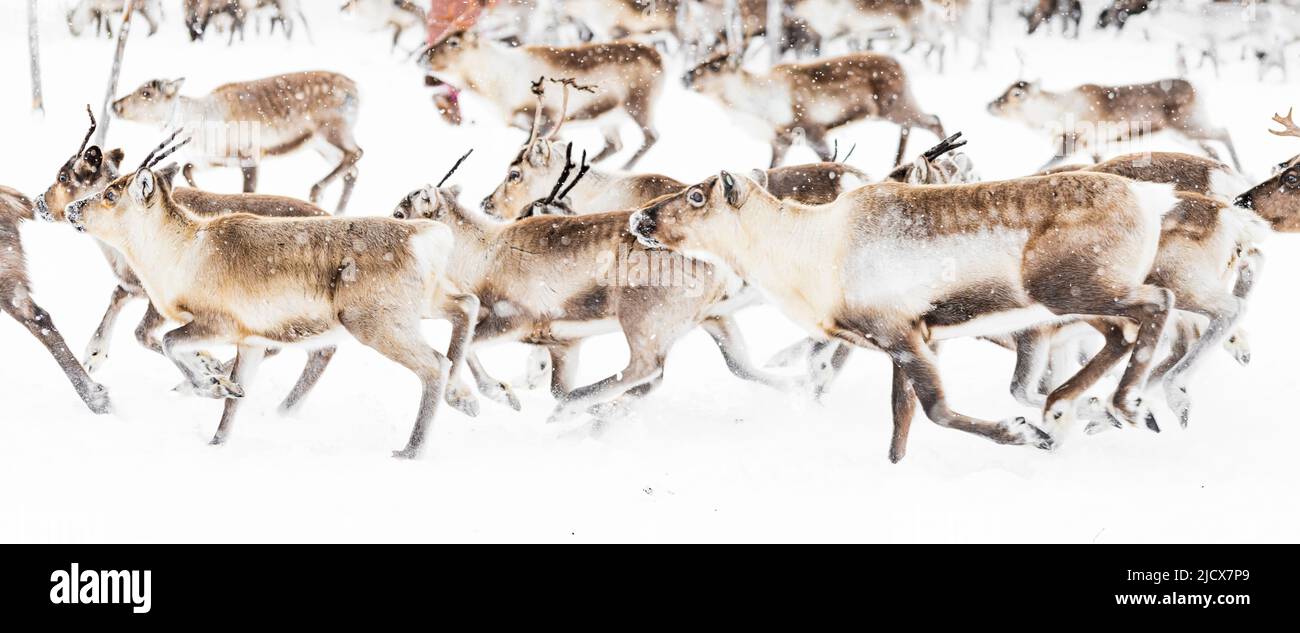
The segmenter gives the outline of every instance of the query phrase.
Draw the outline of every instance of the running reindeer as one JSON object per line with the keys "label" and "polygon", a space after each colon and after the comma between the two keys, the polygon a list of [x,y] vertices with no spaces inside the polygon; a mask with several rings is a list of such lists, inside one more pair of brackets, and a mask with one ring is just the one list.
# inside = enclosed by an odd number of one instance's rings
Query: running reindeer
{"label": "running reindeer", "polygon": [[[95,117],[87,108],[91,123],[80,148],[59,168],[55,181],[36,201],[36,211],[44,220],[62,222],[66,205],[102,190],[119,177],[119,169],[125,153],[119,148],[103,152],[97,145],[87,145],[96,129]],[[300,217],[327,216],[324,211],[308,203],[285,197],[254,194],[217,194],[184,187],[173,189],[173,199],[190,214],[208,218],[230,213],[235,208],[258,215],[272,217]],[[134,298],[149,300],[141,281],[133,271],[122,253],[101,240],[96,240],[118,281],[99,325],[87,346],[84,361],[87,370],[92,374],[108,360],[112,333],[121,310]],[[151,303],[135,331],[136,340],[147,349],[163,355],[162,346],[156,334],[165,320]],[[314,381],[333,352],[333,347],[312,353],[303,375],[305,381]],[[208,373],[221,373],[220,363],[205,353],[196,353],[190,361],[208,369]],[[218,387],[210,382],[202,384],[188,384],[187,390],[204,396],[219,397]],[[303,382],[284,403],[283,410],[290,410],[298,404],[300,389],[311,386]],[[161,172],[170,181],[169,169]]]}
{"label": "running reindeer", "polygon": [[30,200],[15,190],[0,186],[0,308],[20,323],[45,346],[67,377],[79,396],[92,412],[102,414],[110,412],[111,405],[107,389],[94,381],[70,351],[48,312],[35,303],[31,295],[31,284],[28,278],[23,247],[18,225],[24,221],[33,219],[33,206]]}
{"label": "running reindeer", "polygon": [[724,55],[718,55],[687,72],[682,81],[689,88],[710,96],[754,123],[753,129],[761,132],[772,148],[771,167],[779,166],[796,138],[801,134],[824,162],[832,158],[831,146],[826,137],[831,130],[846,124],[866,119],[883,119],[900,125],[900,137],[894,164],[901,163],[912,126],[923,127],[942,139],[945,135],[938,116],[925,114],[916,103],[901,65],[893,57],[872,53],[858,53],[801,64],[782,64],[775,66],[764,76],[743,69]]}
{"label": "running reindeer", "polygon": [[[314,141],[317,150],[337,166],[311,188],[310,199],[313,204],[318,202],[325,187],[341,176],[344,184],[336,209],[339,214],[345,210],[358,176],[357,164],[363,153],[352,134],[360,105],[356,82],[338,73],[316,71],[279,75],[253,81],[225,84],[204,97],[192,98],[178,94],[184,79],[169,80],[157,79],[146,82],[133,92],[115,101],[112,107],[117,116],[127,120],[187,130],[192,134],[204,160],[213,166],[239,166],[243,173],[243,192],[255,192],[260,161],[267,157],[288,154]],[[187,180],[193,187],[192,164],[187,164],[184,172]]]}
{"label": "running reindeer", "polygon": [[[625,413],[634,402],[656,388],[662,382],[665,357],[679,338],[699,325],[715,339],[730,370],[738,377],[784,390],[800,385],[797,379],[768,375],[753,366],[731,314],[755,298],[724,270],[702,262],[639,245],[626,230],[630,211],[568,216],[563,210],[551,210],[504,224],[458,204],[459,187],[439,188],[442,182],[412,191],[396,206],[394,217],[439,220],[451,228],[456,237],[448,276],[461,287],[473,291],[483,303],[474,335],[474,347],[500,341],[518,341],[547,347],[551,356],[551,392],[559,400],[550,421],[562,421],[585,409],[603,419]],[[584,339],[597,334],[622,330],[630,350],[629,364],[617,374],[590,385],[575,388],[576,351]],[[519,410],[519,402],[508,385],[489,376],[470,349],[468,360],[482,394]],[[585,157],[576,177],[568,182],[573,166],[565,170],[540,205],[555,206],[575,187],[586,166]]]}
{"label": "running reindeer", "polygon": [[[65,211],[68,221],[121,252],[163,316],[184,324],[163,336],[164,353],[185,373],[193,371],[183,354],[211,345],[234,344],[238,351],[230,376],[208,376],[224,389],[225,411],[211,443],[220,445],[228,437],[244,390],[269,347],[299,346],[311,349],[328,348],[331,338],[345,332],[416,374],[424,385],[421,403],[407,446],[393,456],[417,457],[439,401],[446,395],[456,405],[463,400],[445,388],[456,381],[479,309],[475,296],[461,293],[447,278],[453,235],[445,225],[434,222],[402,222],[387,218],[266,218],[244,213],[237,203],[230,214],[208,219],[192,215],[175,201],[170,183],[151,169],[179,145],[164,149],[175,139],[175,133],[132,172],[113,181],[103,191],[70,204]],[[453,323],[448,356],[438,353],[422,338],[420,320],[444,316]]]}
{"label": "running reindeer", "polygon": [[[542,134],[540,120],[536,116],[528,138],[508,167],[506,177],[481,203],[482,210],[494,217],[505,220],[518,219],[517,212],[531,213],[537,207],[529,203],[543,198],[570,162],[572,144],[556,140],[560,127],[554,127],[549,134]],[[575,181],[565,207],[579,214],[585,214],[634,209],[655,198],[684,189],[687,184],[663,175],[614,172],[591,169],[582,180]],[[776,197],[794,199],[811,204],[828,202],[843,192],[869,182],[867,174],[840,162],[833,162],[839,156],[832,156],[832,161],[772,169],[766,173],[770,189]],[[543,78],[531,84],[540,104],[543,99]],[[566,90],[572,85],[567,81],[550,79]]]}
{"label": "running reindeer", "polygon": [[[508,123],[527,130],[537,105],[525,79],[538,76],[568,77],[584,89],[575,91],[572,103],[562,104],[550,101],[541,108],[544,129],[559,125],[563,120],[597,122],[604,136],[606,146],[593,158],[593,162],[600,162],[623,148],[618,128],[624,118],[631,118],[641,129],[644,141],[622,168],[631,169],[659,139],[653,123],[654,106],[663,88],[663,64],[660,54],[652,46],[626,41],[565,47],[531,46],[512,48],[484,39],[470,30],[450,34],[428,48],[421,60],[426,69],[445,75],[459,85],[481,94],[508,114]],[[494,73],[483,73],[484,68],[499,69]],[[563,116],[557,116],[557,107],[564,110]]]}
{"label": "running reindeer", "polygon": [[[1177,204],[1168,186],[1134,182],[1104,174],[1066,174],[990,183],[920,186],[892,183],[865,186],[826,205],[805,205],[776,199],[751,180],[725,171],[678,194],[659,199],[631,216],[630,229],[646,244],[720,259],[744,279],[763,289],[785,313],[817,337],[885,351],[894,362],[896,402],[918,397],[931,421],[1007,444],[1028,444],[1051,449],[1054,437],[1021,418],[996,423],[958,414],[947,405],[930,342],[946,338],[1015,331],[1074,315],[1105,317],[1096,323],[1108,340],[1101,353],[1047,398],[1044,419],[1059,427],[1074,414],[1074,400],[1132,350],[1127,370],[1106,408],[1106,415],[1133,424],[1150,416],[1140,400],[1174,298],[1170,291],[1144,282],[1157,252],[1161,218]],[[1132,346],[1114,318],[1138,325]],[[905,445],[907,426],[895,425],[895,446]]]}
{"label": "running reindeer", "polygon": [[1055,146],[1054,156],[1042,169],[1047,169],[1062,162],[1077,150],[1089,153],[1100,163],[1102,147],[1109,143],[1131,140],[1142,134],[1169,130],[1198,143],[1205,152],[1217,160],[1219,155],[1206,141],[1219,141],[1227,148],[1235,169],[1241,169],[1237,154],[1227,129],[1210,123],[1191,84],[1181,79],[1167,79],[1152,83],[1116,86],[1085,84],[1064,92],[1045,91],[1035,82],[1017,81],[987,106],[990,113],[1050,133]]}

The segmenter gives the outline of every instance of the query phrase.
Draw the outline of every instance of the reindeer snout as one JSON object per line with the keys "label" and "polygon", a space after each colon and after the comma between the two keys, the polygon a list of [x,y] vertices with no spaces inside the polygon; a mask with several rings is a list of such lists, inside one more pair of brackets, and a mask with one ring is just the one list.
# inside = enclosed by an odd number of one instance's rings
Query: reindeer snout
{"label": "reindeer snout", "polygon": [[490,196],[483,198],[480,204],[480,207],[483,212],[490,214],[494,214],[495,210],[495,205]]}
{"label": "reindeer snout", "polygon": [[111,109],[115,115],[120,117],[122,114],[122,100],[116,100],[111,105]]}
{"label": "reindeer snout", "polygon": [[629,219],[629,230],[638,240],[647,245],[654,246],[660,245],[658,241],[654,236],[658,223],[657,214],[655,209],[647,209],[634,213]]}
{"label": "reindeer snout", "polygon": [[49,222],[53,222],[54,218],[47,205],[44,194],[36,197],[34,206],[37,214],[42,220]]}
{"label": "reindeer snout", "polygon": [[68,204],[65,208],[65,215],[68,221],[80,232],[86,232],[83,224],[84,218],[82,210],[87,203],[87,200],[79,200]]}
{"label": "reindeer snout", "polygon": [[1253,209],[1253,198],[1252,193],[1249,191],[1240,195],[1234,200],[1233,205],[1240,208],[1247,209]]}

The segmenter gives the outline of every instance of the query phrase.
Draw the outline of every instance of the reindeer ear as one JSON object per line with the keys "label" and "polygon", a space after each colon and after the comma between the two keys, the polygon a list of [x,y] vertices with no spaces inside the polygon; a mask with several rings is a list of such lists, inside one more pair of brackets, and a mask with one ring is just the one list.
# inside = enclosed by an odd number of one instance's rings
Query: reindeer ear
{"label": "reindeer ear", "polygon": [[925,184],[929,182],[931,165],[923,156],[918,156],[914,161],[911,169],[907,175],[907,183],[912,184]]}
{"label": "reindeer ear", "polygon": [[721,171],[719,178],[719,182],[723,190],[724,197],[731,206],[738,208],[744,204],[749,194],[749,188],[753,182],[741,177],[739,178],[726,171]]}
{"label": "reindeer ear", "polygon": [[458,200],[462,190],[461,185],[455,184],[444,189],[448,197],[454,200]]}
{"label": "reindeer ear", "polygon": [[973,180],[973,164],[967,155],[963,153],[957,153],[952,155],[950,159],[957,168],[961,181],[966,182]]}
{"label": "reindeer ear", "polygon": [[183,77],[170,81],[164,81],[162,85],[163,93],[168,96],[175,96],[185,81],[185,77]]}
{"label": "reindeer ear", "polygon": [[180,170],[180,166],[176,163],[173,162],[157,172],[159,184],[164,184],[171,185]]}
{"label": "reindeer ear", "polygon": [[155,178],[153,172],[147,169],[141,169],[135,176],[129,189],[130,194],[137,204],[143,205],[147,205],[152,197],[156,190]]}
{"label": "reindeer ear", "polygon": [[759,169],[753,169],[750,173],[750,178],[761,187],[765,189],[769,188],[769,179],[766,171]]}
{"label": "reindeer ear", "polygon": [[115,169],[119,167],[124,159],[124,151],[118,147],[108,152],[107,157],[110,165]]}
{"label": "reindeer ear", "polygon": [[103,157],[102,150],[97,146],[91,146],[82,153],[82,160],[94,169],[98,169],[102,163]]}

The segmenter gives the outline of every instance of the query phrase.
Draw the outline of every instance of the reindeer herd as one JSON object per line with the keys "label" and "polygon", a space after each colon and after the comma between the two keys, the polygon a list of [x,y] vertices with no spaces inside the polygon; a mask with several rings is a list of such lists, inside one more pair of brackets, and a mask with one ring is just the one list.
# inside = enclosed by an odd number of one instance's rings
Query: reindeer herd
{"label": "reindeer herd", "polygon": [[[622,417],[663,382],[666,357],[682,336],[699,326],[713,338],[733,375],[775,389],[819,396],[829,388],[854,348],[877,349],[892,360],[893,462],[903,458],[917,401],[930,421],[1003,443],[1051,449],[1076,419],[1094,432],[1113,426],[1159,427],[1148,396],[1157,385],[1182,426],[1192,417],[1191,379],[1207,355],[1221,348],[1245,365],[1251,356],[1241,319],[1263,262],[1261,244],[1271,232],[1300,232],[1300,156],[1279,164],[1273,178],[1254,185],[1242,176],[1233,140],[1207,117],[1191,84],[1177,79],[1130,86],[1085,85],[1059,93],[1019,80],[986,107],[991,114],[1050,132],[1056,151],[1039,174],[982,183],[959,138],[917,103],[902,66],[891,55],[865,51],[752,71],[726,50],[702,57],[680,77],[687,88],[712,98],[771,146],[769,169],[719,173],[693,185],[666,175],[630,171],[658,140],[654,114],[666,81],[664,58],[655,45],[629,40],[558,46],[510,46],[475,29],[451,32],[420,51],[420,63],[436,77],[492,101],[527,136],[495,189],[477,205],[465,205],[453,177],[469,151],[437,182],[407,192],[385,217],[343,217],[363,158],[354,134],[362,97],[354,81],[334,72],[304,72],[228,84],[200,97],[182,95],[183,79],[152,79],[112,103],[113,116],[170,130],[164,141],[131,168],[123,150],[90,144],[96,120],[44,193],[32,198],[0,186],[0,306],[42,341],[92,412],[111,412],[108,391],[91,377],[107,361],[117,316],[132,298],[150,303],[135,338],[177,367],[183,391],[226,404],[212,443],[228,440],[238,408],[262,360],[289,346],[309,350],[307,363],[281,408],[300,407],[347,335],[414,373],[423,384],[418,412],[402,457],[416,457],[441,402],[473,417],[481,410],[476,394],[519,411],[513,386],[488,374],[476,350],[506,340],[535,346],[526,364],[528,386],[548,386],[557,403],[548,420]],[[50,316],[32,300],[17,224],[33,217],[69,225],[96,240],[118,282],[81,362],[69,350]],[[1043,417],[984,420],[960,413],[948,402],[937,365],[942,341],[979,336],[1016,354],[1010,394]],[[1149,133],[1167,129],[1201,145],[1212,158],[1163,151],[1103,159],[1097,146],[1052,125],[1069,117],[1081,122],[1136,121]],[[864,118],[890,121],[901,128],[893,169],[881,182],[844,163],[828,132]],[[309,148],[319,151],[333,166],[304,200],[255,193],[262,160]],[[752,359],[735,313],[766,301],[808,333],[763,366]],[[578,350],[593,335],[621,332],[630,354],[623,369],[590,385],[575,384]],[[628,36],[680,23],[646,12],[611,15],[599,28]],[[195,170],[236,166],[243,172],[243,194],[213,193],[198,187]],[[644,137],[619,172],[595,166],[621,150],[619,127],[631,120]],[[591,155],[559,134],[568,122],[598,125],[606,142]],[[446,319],[453,329],[445,355],[421,335],[422,319]],[[929,131],[939,142],[910,162],[904,160],[912,127]],[[630,259],[673,274],[631,279],[616,272]],[[805,141],[821,162],[785,166],[786,150]],[[808,7],[835,0],[807,0],[786,18],[828,29]],[[343,188],[333,216],[315,205],[336,178]],[[1086,396],[1116,366],[1119,384],[1107,398]],[[1096,158],[1095,164],[1060,164],[1077,147]],[[1272,134],[1300,137],[1289,113]],[[223,363],[208,350],[234,345],[235,359]],[[1221,163],[1209,141],[1226,148],[1232,164]],[[252,122],[258,133],[250,138],[231,127]]]}

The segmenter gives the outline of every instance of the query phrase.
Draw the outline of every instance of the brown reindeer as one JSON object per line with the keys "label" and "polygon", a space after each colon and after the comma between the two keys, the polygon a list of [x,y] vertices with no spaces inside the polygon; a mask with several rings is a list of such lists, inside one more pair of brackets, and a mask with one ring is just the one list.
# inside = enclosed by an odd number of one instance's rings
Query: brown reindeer
{"label": "brown reindeer", "polygon": [[[36,211],[44,220],[62,222],[67,204],[102,190],[119,177],[119,169],[125,153],[119,148],[104,152],[96,145],[87,145],[96,128],[94,115],[88,110],[91,122],[81,147],[59,169],[55,181],[36,201]],[[329,215],[316,206],[292,198],[254,194],[217,194],[184,187],[173,189],[173,199],[190,213],[204,218],[231,213],[236,208],[258,215],[273,217],[308,217]],[[120,311],[133,299],[148,299],[142,284],[121,253],[104,242],[96,240],[118,281],[104,315],[87,346],[84,359],[86,369],[92,374],[108,360],[112,334]],[[163,354],[162,346],[156,335],[165,320],[151,303],[135,332],[137,341],[147,349]],[[311,353],[304,377],[317,376],[335,350],[328,348]],[[221,365],[207,353],[196,353],[191,361],[212,373],[221,373]],[[185,383],[185,390],[210,397],[219,397],[218,387],[212,383],[196,384]],[[310,384],[300,383],[282,405],[282,410],[291,410],[299,403],[302,390],[310,388]]]}
{"label": "brown reindeer", "polygon": [[[359,95],[354,81],[338,73],[315,71],[279,75],[252,81],[224,84],[202,98],[181,96],[178,91],[185,80],[151,80],[113,103],[113,111],[118,117],[128,120],[187,129],[193,136],[202,156],[211,166],[237,165],[243,171],[243,192],[255,192],[259,164],[264,157],[288,154],[316,140],[316,149],[338,166],[311,188],[310,201],[317,203],[325,186],[341,176],[344,185],[336,211],[340,213],[345,210],[357,177],[357,164],[363,153],[352,135],[359,108]],[[194,184],[187,168],[187,180]]]}
{"label": "brown reindeer", "polygon": [[801,134],[823,161],[830,160],[833,154],[826,134],[839,126],[865,119],[884,119],[900,125],[900,139],[894,163],[901,163],[912,126],[919,126],[942,138],[946,135],[937,116],[925,114],[916,103],[902,68],[893,57],[872,53],[859,53],[806,63],[776,65],[765,76],[746,71],[719,54],[684,74],[683,81],[687,87],[712,97],[755,124],[752,129],[761,131],[772,147],[771,167],[780,166],[786,152],[797,137]]}
{"label": "brown reindeer", "polygon": [[[446,386],[455,384],[478,312],[478,299],[462,293],[446,278],[452,247],[451,230],[438,222],[401,222],[388,218],[267,218],[239,212],[207,219],[188,214],[173,198],[170,184],[150,169],[162,158],[151,153],[138,170],[114,180],[105,190],[67,206],[68,221],[120,251],[141,280],[153,304],[167,318],[185,324],[164,335],[163,349],[184,373],[192,370],[180,355],[213,344],[235,344],[238,351],[230,377],[214,376],[227,397],[224,414],[211,443],[220,444],[228,437],[243,391],[269,347],[300,346],[316,350],[331,346],[330,339],[345,332],[416,374],[424,386],[418,415],[406,448],[393,454],[398,457],[417,457],[439,401],[446,395],[455,407],[464,400]],[[447,357],[439,353],[423,339],[419,321],[440,316],[452,320],[452,336]]]}
{"label": "brown reindeer", "polygon": [[1219,161],[1199,156],[1175,152],[1142,152],[1122,155],[1091,165],[1061,165],[1042,171],[1037,175],[1044,175],[1074,171],[1085,171],[1118,175],[1135,180],[1173,185],[1176,191],[1200,194],[1227,200],[1232,198],[1244,189],[1246,182],[1242,175],[1229,166]]}
{"label": "brown reindeer", "polygon": [[[756,299],[732,275],[701,261],[643,247],[626,231],[630,210],[573,216],[559,209],[503,224],[457,203],[459,188],[430,185],[409,193],[394,210],[394,217],[439,220],[452,228],[456,236],[449,274],[459,286],[472,290],[483,302],[474,336],[474,347],[508,339],[547,347],[551,357],[551,392],[559,401],[549,420],[562,421],[585,409],[603,419],[621,413],[661,384],[665,358],[677,339],[699,325],[715,339],[730,371],[739,377],[784,390],[801,384],[798,380],[766,374],[753,366],[731,313]],[[622,330],[630,350],[629,364],[618,373],[588,386],[573,386],[577,349],[583,340],[596,334]],[[482,394],[518,409],[520,404],[508,385],[489,376],[471,350],[468,361]],[[540,205],[555,205],[565,198],[566,171]]]}
{"label": "brown reindeer", "polygon": [[[1157,253],[1161,217],[1178,203],[1167,186],[1135,182],[1104,174],[1067,174],[993,183],[936,186],[887,183],[863,187],[827,205],[812,206],[777,200],[748,178],[724,172],[684,191],[658,200],[632,215],[630,229],[646,244],[719,259],[743,278],[761,288],[790,317],[819,338],[885,350],[896,364],[896,403],[919,398],[929,418],[938,424],[978,434],[1000,443],[1052,447],[1052,436],[1021,418],[995,423],[955,413],[946,403],[930,342],[952,337],[1014,331],[1076,315],[1095,316],[1108,341],[1098,356],[1047,398],[1044,419],[1057,426],[1074,414],[1072,402],[1134,347],[1127,370],[1107,408],[1106,414],[1132,424],[1149,417],[1140,400],[1164,324],[1175,301],[1170,291],[1143,282]],[[1135,343],[1130,344],[1116,318],[1138,325]],[[906,426],[896,427],[895,447],[906,442]]]}
{"label": "brown reindeer", "polygon": [[1062,35],[1069,36],[1070,26],[1074,26],[1074,39],[1079,38],[1082,15],[1082,6],[1080,0],[1032,0],[1021,10],[1021,16],[1027,21],[1027,33],[1032,35],[1041,27],[1049,23],[1053,17],[1059,18],[1061,23]]}
{"label": "brown reindeer", "polygon": [[987,106],[990,113],[1052,134],[1056,152],[1044,169],[1057,165],[1078,149],[1092,154],[1095,161],[1101,162],[1100,147],[1113,142],[1130,140],[1142,134],[1170,130],[1198,143],[1206,153],[1217,160],[1219,155],[1205,141],[1213,140],[1222,143],[1228,150],[1235,169],[1240,170],[1240,164],[1228,130],[1210,123],[1191,84],[1181,79],[1168,79],[1150,83],[1118,86],[1085,84],[1064,92],[1045,91],[1035,82],[1017,81]]}
{"label": "brown reindeer", "polygon": [[103,414],[112,411],[107,389],[94,381],[70,351],[48,312],[35,303],[31,295],[31,284],[28,278],[23,247],[18,225],[23,221],[33,219],[33,205],[27,198],[15,190],[0,186],[0,308],[20,323],[47,348],[87,407],[94,413]]}
{"label": "brown reindeer", "polygon": [[[421,61],[427,69],[445,76],[459,85],[482,95],[506,113],[511,124],[527,130],[537,105],[534,93],[528,89],[529,81],[537,76],[564,77],[585,89],[574,91],[571,102],[563,105],[559,98],[548,99],[542,110],[543,129],[549,129],[564,121],[595,121],[602,129],[606,145],[592,160],[598,163],[620,150],[622,145],[618,127],[624,118],[630,118],[642,129],[644,142],[624,165],[624,170],[633,167],[656,142],[658,135],[653,123],[654,105],[663,89],[663,64],[660,54],[652,46],[626,41],[565,47],[531,46],[512,48],[487,40],[472,32],[455,32],[430,46]],[[485,68],[497,69],[491,73],[481,72]],[[562,109],[565,115],[557,118],[556,112]]]}
{"label": "brown reindeer", "polygon": [[[1300,232],[1300,155],[1278,165],[1275,174],[1267,180],[1251,188],[1236,198],[1234,202],[1237,206],[1252,210],[1272,226],[1275,231],[1291,233]],[[1269,130],[1274,135],[1300,138],[1300,128],[1292,120],[1293,111],[1289,110],[1287,116],[1275,115],[1273,120],[1284,126],[1282,130]]]}

